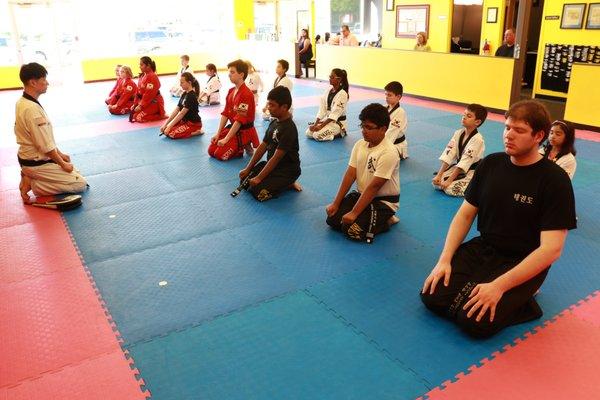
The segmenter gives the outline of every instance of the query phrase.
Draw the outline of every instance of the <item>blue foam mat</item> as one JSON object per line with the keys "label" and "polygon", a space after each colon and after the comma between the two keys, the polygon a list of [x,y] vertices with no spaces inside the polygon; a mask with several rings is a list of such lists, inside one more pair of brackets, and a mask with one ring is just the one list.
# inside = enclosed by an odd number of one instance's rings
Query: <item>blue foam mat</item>
{"label": "blue foam mat", "polygon": [[357,334],[308,296],[299,292],[206,323],[200,326],[133,346],[130,351],[155,399],[182,399],[187,398],[224,399],[412,399],[428,390],[427,386],[407,368],[390,359],[376,348],[364,337]]}

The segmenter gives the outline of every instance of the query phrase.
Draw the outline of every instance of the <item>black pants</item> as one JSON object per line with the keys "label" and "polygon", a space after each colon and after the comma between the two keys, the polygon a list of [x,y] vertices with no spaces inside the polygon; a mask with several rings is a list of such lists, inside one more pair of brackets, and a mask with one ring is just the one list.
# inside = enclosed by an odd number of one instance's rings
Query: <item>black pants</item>
{"label": "black pants", "polygon": [[[297,180],[300,174],[295,174],[291,175],[284,171],[278,170],[276,167],[261,183],[253,187],[251,187],[247,190],[260,202],[266,201],[278,196],[283,191],[289,188],[289,186]],[[267,162],[265,161],[261,161],[254,166],[251,172],[251,176],[257,176],[263,169]]]}
{"label": "black pants", "polygon": [[451,261],[452,269],[449,286],[445,287],[442,281],[438,282],[434,294],[421,294],[421,298],[426,307],[438,314],[453,320],[465,331],[473,336],[482,338],[491,336],[508,326],[530,321],[542,317],[542,311],[533,296],[542,284],[548,272],[549,267],[534,277],[504,293],[496,307],[494,322],[489,322],[489,310],[480,322],[476,322],[477,312],[470,318],[466,316],[469,310],[462,309],[470,294],[477,284],[490,282],[511,269],[520,262],[521,258],[507,256],[500,254],[491,246],[485,243],[481,237],[477,237],[460,245]]}
{"label": "black pants", "polygon": [[351,225],[342,224],[342,218],[346,213],[350,212],[361,196],[359,192],[353,191],[344,198],[336,214],[327,218],[326,223],[334,229],[342,232],[351,239],[361,241],[365,240],[370,228],[373,235],[389,230],[389,225],[388,221],[395,213],[392,209],[382,202],[376,199],[373,200],[370,205],[366,207]]}

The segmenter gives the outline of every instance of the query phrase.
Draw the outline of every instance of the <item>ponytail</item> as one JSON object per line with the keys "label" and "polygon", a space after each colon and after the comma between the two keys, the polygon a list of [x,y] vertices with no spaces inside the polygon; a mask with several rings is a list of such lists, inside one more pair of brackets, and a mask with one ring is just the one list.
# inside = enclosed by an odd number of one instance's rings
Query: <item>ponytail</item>
{"label": "ponytail", "polygon": [[185,72],[180,76],[183,78],[188,82],[192,84],[193,89],[197,96],[200,94],[200,87],[199,83],[195,77],[189,72]]}
{"label": "ponytail", "polygon": [[348,81],[347,74],[346,70],[341,69],[341,79],[342,77],[341,84],[342,88],[347,92],[349,98],[349,85]]}
{"label": "ponytail", "polygon": [[152,72],[156,72],[156,64],[154,60],[151,60],[151,69],[154,71]]}

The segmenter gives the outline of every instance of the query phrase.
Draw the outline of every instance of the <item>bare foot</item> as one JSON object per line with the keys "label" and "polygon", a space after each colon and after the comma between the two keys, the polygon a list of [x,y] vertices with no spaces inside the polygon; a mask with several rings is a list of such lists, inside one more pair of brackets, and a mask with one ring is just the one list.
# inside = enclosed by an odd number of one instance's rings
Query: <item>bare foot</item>
{"label": "bare foot", "polygon": [[391,226],[399,222],[401,220],[395,214],[388,219],[388,223],[390,227]]}
{"label": "bare foot", "polygon": [[301,192],[303,190],[302,186],[297,182],[295,182],[289,186],[290,191],[291,190],[294,190],[298,192]]}
{"label": "bare foot", "polygon": [[20,194],[22,198],[24,204],[32,204],[29,194],[28,194],[31,189],[30,178],[22,174],[21,176],[21,180],[19,186]]}

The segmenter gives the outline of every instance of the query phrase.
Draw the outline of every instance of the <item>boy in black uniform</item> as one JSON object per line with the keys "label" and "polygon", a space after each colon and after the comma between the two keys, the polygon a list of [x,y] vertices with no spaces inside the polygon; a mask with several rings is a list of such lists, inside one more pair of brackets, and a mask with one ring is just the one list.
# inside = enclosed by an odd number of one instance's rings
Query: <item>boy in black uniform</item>
{"label": "boy in black uniform", "polygon": [[[465,200],[451,223],[443,250],[437,264],[425,281],[421,293],[422,302],[431,310],[454,321],[468,333],[477,337],[489,337],[507,326],[522,323],[541,317],[542,312],[534,297],[544,280],[552,263],[560,257],[568,230],[576,228],[575,202],[570,179],[564,170],[538,153],[539,144],[547,138],[551,123],[549,113],[541,103],[529,100],[516,103],[506,113],[504,137],[505,153],[490,154],[481,161],[465,194]],[[477,215],[480,236],[461,244]]]}
{"label": "boy in black uniform", "polygon": [[[277,196],[281,192],[287,189],[302,190],[301,186],[296,182],[301,173],[299,154],[299,145],[297,128],[289,111],[292,101],[290,92],[285,86],[277,86],[269,92],[267,99],[267,108],[274,119],[268,127],[262,142],[256,150],[248,165],[239,174],[240,179],[244,180],[248,175],[252,177],[249,181],[249,190],[256,199],[262,202]],[[268,161],[259,161],[266,152]]]}

